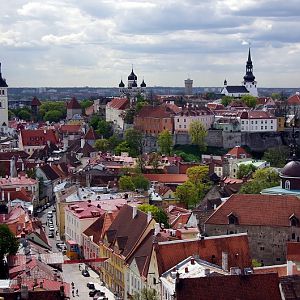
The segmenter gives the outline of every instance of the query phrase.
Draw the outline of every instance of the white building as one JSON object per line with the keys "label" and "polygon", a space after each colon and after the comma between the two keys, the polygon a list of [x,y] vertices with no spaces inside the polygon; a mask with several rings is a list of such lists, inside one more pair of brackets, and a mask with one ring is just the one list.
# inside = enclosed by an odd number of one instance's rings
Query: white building
{"label": "white building", "polygon": [[89,202],[79,202],[65,207],[65,236],[66,240],[72,240],[76,242],[79,246],[83,246],[83,238],[82,233],[98,218],[99,218],[104,211],[96,206],[93,205]]}
{"label": "white building", "polygon": [[220,267],[216,265],[207,262],[195,257],[190,256],[175,266],[164,273],[162,275],[160,278],[161,284],[161,300],[170,300],[175,299],[175,288],[176,280],[180,278],[196,278],[210,276],[213,272],[216,276],[221,275],[229,275],[229,273],[225,271]]}
{"label": "white building", "polygon": [[241,131],[244,132],[276,132],[277,130],[277,118],[267,111],[263,111],[261,110],[259,111],[245,111],[241,112],[240,117],[239,115],[241,126]]}
{"label": "white building", "polygon": [[127,98],[113,98],[106,106],[106,121],[109,122],[113,122],[114,125],[116,129],[124,130],[124,121],[125,111],[129,106],[129,102]]}
{"label": "white building", "polygon": [[180,112],[174,116],[174,127],[175,133],[187,133],[189,129],[191,122],[195,121],[199,121],[204,125],[205,129],[209,129],[213,123],[214,121],[214,117],[213,113],[206,108],[202,107],[192,106],[194,107],[184,107],[181,112]]}
{"label": "white building", "polygon": [[257,82],[256,80],[255,82],[255,77],[253,74],[253,64],[252,64],[250,48],[249,47],[248,58],[248,59],[246,63],[246,73],[244,77],[243,78],[242,85],[240,86],[228,86],[227,84],[227,80],[224,81],[224,87],[222,90],[221,94],[223,94],[227,96],[238,97],[249,94],[255,97],[258,97]]}
{"label": "white building", "polygon": [[2,79],[1,66],[1,62],[0,64],[0,126],[8,126],[8,95],[7,90],[8,92],[8,86],[5,79],[3,77]]}

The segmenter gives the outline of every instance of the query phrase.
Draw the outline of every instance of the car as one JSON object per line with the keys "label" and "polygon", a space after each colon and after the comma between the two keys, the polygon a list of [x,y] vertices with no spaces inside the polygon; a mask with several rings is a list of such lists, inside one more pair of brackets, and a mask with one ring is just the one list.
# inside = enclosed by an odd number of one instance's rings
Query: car
{"label": "car", "polygon": [[95,289],[91,291],[90,290],[89,295],[90,297],[94,297],[95,295],[99,293],[99,297],[100,295],[100,290]]}
{"label": "car", "polygon": [[52,210],[52,212],[56,212],[56,208],[54,207]]}
{"label": "car", "polygon": [[88,288],[94,290],[95,288],[95,286],[93,282],[88,282],[87,285]]}
{"label": "car", "polygon": [[54,233],[53,232],[49,232],[48,235],[49,238],[54,238]]}
{"label": "car", "polygon": [[49,227],[49,231],[50,231],[54,232],[55,228],[52,226]]}
{"label": "car", "polygon": [[90,275],[88,271],[86,270],[82,270],[81,274],[85,277],[90,277]]}
{"label": "car", "polygon": [[44,205],[42,206],[42,210],[44,210],[48,207],[45,205]]}
{"label": "car", "polygon": [[48,208],[52,205],[49,203],[46,204],[47,208]]}
{"label": "car", "polygon": [[43,212],[42,211],[42,208],[40,207],[38,208],[37,208],[36,212],[39,213]]}

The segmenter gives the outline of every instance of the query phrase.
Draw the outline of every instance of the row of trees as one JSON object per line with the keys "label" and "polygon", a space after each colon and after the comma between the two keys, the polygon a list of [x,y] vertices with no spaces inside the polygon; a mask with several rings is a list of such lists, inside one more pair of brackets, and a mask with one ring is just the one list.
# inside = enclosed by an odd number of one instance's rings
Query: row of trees
{"label": "row of trees", "polygon": [[[251,95],[244,95],[241,97],[241,101],[247,106],[251,108],[254,108],[257,104],[257,98]],[[235,99],[234,97],[228,96],[223,96],[221,100],[221,103],[226,107],[232,103]]]}

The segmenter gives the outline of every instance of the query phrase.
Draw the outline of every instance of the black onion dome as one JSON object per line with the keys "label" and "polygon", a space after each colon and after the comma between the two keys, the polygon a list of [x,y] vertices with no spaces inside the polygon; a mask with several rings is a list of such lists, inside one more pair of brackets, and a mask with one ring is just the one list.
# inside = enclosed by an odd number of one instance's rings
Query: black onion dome
{"label": "black onion dome", "polygon": [[124,88],[125,86],[125,85],[121,79],[121,83],[120,81],[119,86],[120,88]]}
{"label": "black onion dome", "polygon": [[143,81],[145,80],[143,80],[140,86],[143,88],[146,88],[146,83]]}
{"label": "black onion dome", "polygon": [[135,80],[134,81],[132,84],[132,87],[137,87],[137,84]]}
{"label": "black onion dome", "polygon": [[137,77],[133,71],[133,68],[131,72],[132,73],[128,76],[128,80],[137,80]]}
{"label": "black onion dome", "polygon": [[281,175],[285,177],[296,177],[300,178],[300,162],[298,161],[291,161],[287,163],[281,171]]}

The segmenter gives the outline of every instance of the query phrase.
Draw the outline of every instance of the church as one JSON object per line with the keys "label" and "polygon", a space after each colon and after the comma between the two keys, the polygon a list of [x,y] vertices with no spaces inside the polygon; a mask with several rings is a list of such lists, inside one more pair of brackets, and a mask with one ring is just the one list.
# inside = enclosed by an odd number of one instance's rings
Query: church
{"label": "church", "polygon": [[242,85],[238,86],[231,86],[227,84],[227,80],[225,78],[224,85],[224,86],[221,92],[224,95],[233,97],[238,98],[244,95],[251,95],[255,97],[258,97],[257,85],[257,81],[255,81],[255,77],[253,74],[253,65],[251,57],[251,52],[249,47],[248,58],[248,59],[246,63],[246,73],[244,77],[243,78]]}
{"label": "church", "polygon": [[126,88],[122,78],[121,81],[119,84],[119,88],[120,96],[125,96],[134,97],[138,95],[138,94],[145,95],[146,91],[146,84],[144,80],[144,78],[139,87],[137,83],[138,79],[137,76],[134,72],[132,67],[132,70],[128,77],[128,81],[127,86]]}
{"label": "church", "polygon": [[5,79],[2,77],[1,66],[1,62],[0,64],[0,126],[8,126],[8,86]]}

